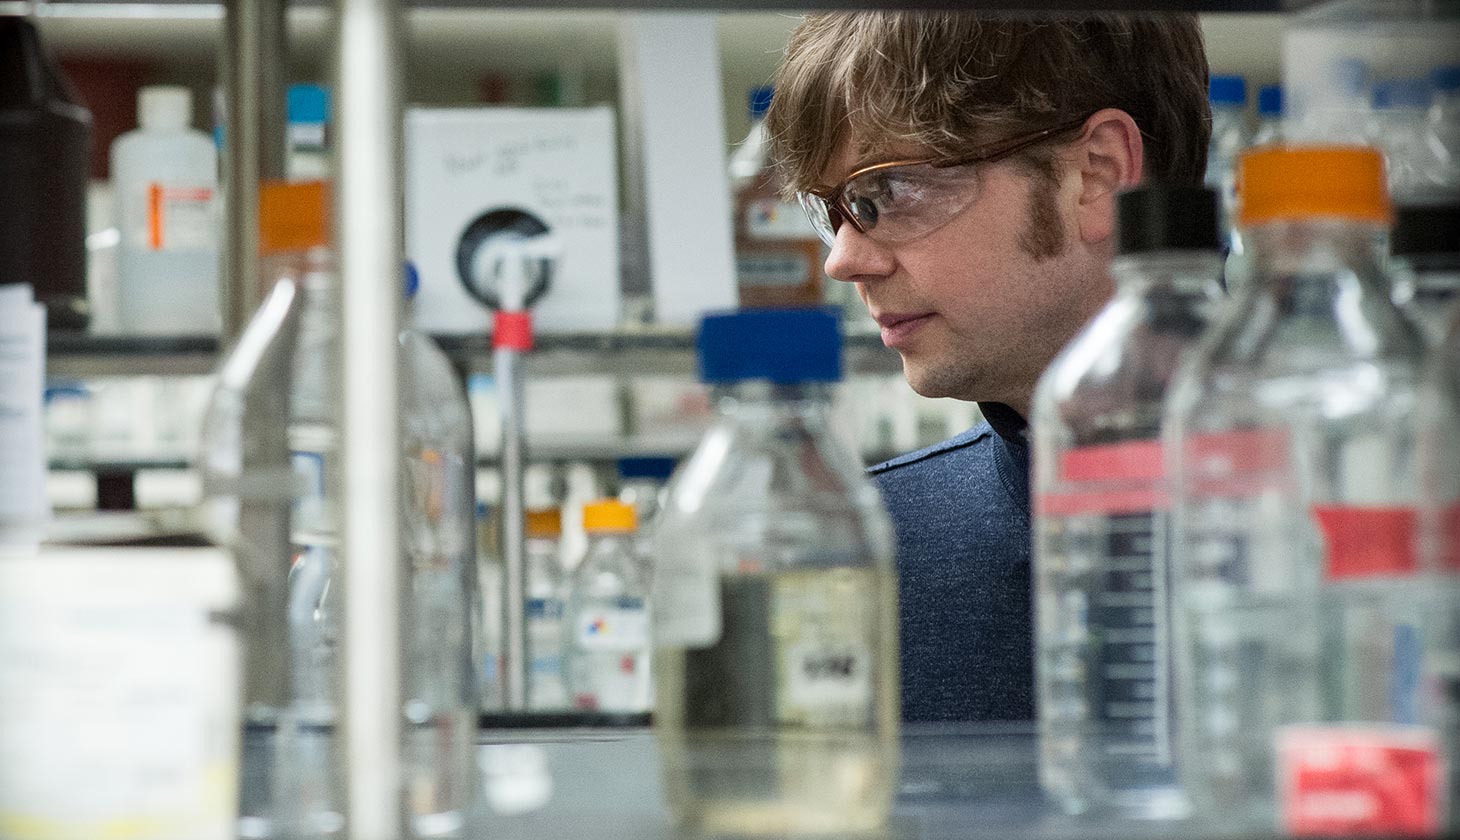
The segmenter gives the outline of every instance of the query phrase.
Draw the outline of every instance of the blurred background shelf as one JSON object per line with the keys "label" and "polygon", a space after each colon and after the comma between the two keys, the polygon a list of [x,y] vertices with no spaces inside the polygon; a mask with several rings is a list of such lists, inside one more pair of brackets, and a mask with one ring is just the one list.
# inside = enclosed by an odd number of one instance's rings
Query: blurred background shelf
{"label": "blurred background shelf", "polygon": [[[545,335],[536,337],[536,347],[527,360],[528,373],[541,376],[596,375],[622,376],[655,375],[694,377],[696,373],[695,338],[690,331],[647,331]],[[202,375],[212,373],[219,360],[219,342],[215,336],[131,336],[54,332],[48,336],[47,373],[52,379],[84,379],[109,376]],[[884,347],[877,333],[854,332],[847,335],[845,347],[847,371],[856,374],[898,373],[902,370],[898,354]],[[491,340],[484,336],[436,336],[436,341],[460,369],[491,371]]]}

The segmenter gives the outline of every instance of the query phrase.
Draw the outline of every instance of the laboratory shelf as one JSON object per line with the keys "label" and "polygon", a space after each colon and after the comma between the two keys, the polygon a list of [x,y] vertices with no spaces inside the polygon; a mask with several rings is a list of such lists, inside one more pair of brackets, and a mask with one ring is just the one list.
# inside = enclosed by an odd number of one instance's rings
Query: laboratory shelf
{"label": "laboratory shelf", "polygon": [[[890,825],[874,840],[1146,840],[1150,838],[1193,840],[1267,840],[1278,835],[1243,833],[1221,823],[1127,821],[1093,818],[1074,819],[1057,814],[1040,796],[1037,778],[1037,744],[1033,726],[1022,724],[908,724],[903,733],[899,792]],[[485,797],[470,822],[470,836],[503,840],[610,840],[677,840],[682,836],[673,826],[664,801],[660,760],[649,729],[482,730],[479,762],[485,772]],[[779,769],[768,765],[762,772],[772,777]]]}
{"label": "laboratory shelf", "polygon": [[[528,376],[610,375],[635,376],[656,375],[694,377],[696,370],[694,334],[687,330],[642,330],[607,333],[551,334],[537,336],[535,349],[525,357]],[[169,375],[198,375],[212,373],[218,362],[218,339],[210,336],[179,336],[175,337],[100,335],[57,331],[48,335],[47,374],[54,379],[83,379],[106,376]],[[864,374],[897,373],[901,371],[899,355],[883,346],[877,333],[852,331],[846,338],[846,367],[849,373]],[[490,371],[493,361],[490,339],[485,336],[436,336],[436,341],[460,369]]]}
{"label": "laboratory shelf", "polygon": [[[891,10],[964,9],[974,7],[970,0],[404,0],[402,5],[409,8],[463,8],[577,10],[608,9],[618,10],[647,9],[713,12],[800,11],[819,9],[886,9]],[[1014,12],[1072,11],[1077,12],[1122,11],[1234,13],[1278,13],[1295,11],[1324,2],[1320,0],[1004,0],[983,6]],[[53,0],[42,7],[41,14],[49,16],[91,17],[166,17],[170,16],[205,17],[220,15],[223,3],[204,0]],[[24,0],[0,0],[0,13],[20,13],[28,4]],[[324,0],[292,0],[290,7],[314,7],[328,5]]]}

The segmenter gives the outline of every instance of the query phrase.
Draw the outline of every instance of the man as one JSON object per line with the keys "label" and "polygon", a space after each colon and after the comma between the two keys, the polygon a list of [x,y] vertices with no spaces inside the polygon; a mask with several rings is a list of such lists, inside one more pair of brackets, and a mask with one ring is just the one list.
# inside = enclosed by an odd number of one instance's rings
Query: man
{"label": "man", "polygon": [[898,531],[904,717],[909,720],[1018,720],[1034,716],[1027,415],[1036,380],[1053,357],[1114,292],[1106,268],[1112,256],[1116,194],[1146,178],[1199,185],[1210,131],[1207,62],[1195,16],[982,17],[971,14],[870,13],[809,16],[793,35],[778,75],[768,122],[772,154],[831,248],[825,271],[837,280],[854,283],[888,344],[900,353],[908,383],[921,395],[977,401],[987,421],[963,435],[872,468]]}

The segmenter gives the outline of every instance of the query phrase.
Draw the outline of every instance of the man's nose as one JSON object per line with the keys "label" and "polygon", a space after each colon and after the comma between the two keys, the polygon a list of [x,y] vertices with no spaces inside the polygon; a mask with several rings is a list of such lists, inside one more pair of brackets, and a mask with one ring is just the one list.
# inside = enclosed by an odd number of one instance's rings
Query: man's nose
{"label": "man's nose", "polygon": [[844,223],[838,228],[833,245],[826,259],[824,267],[826,274],[834,279],[846,282],[865,282],[890,275],[895,270],[895,260],[889,250],[871,239],[852,225]]}

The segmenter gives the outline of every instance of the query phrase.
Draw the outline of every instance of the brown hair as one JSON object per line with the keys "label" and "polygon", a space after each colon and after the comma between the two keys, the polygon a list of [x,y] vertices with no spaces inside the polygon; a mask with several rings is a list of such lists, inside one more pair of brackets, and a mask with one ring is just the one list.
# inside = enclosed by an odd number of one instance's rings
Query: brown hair
{"label": "brown hair", "polygon": [[[1109,14],[1068,17],[1005,17],[953,12],[870,12],[809,15],[792,35],[775,81],[776,93],[766,118],[772,154],[790,191],[816,185],[840,142],[855,136],[859,153],[872,154],[890,145],[914,144],[934,155],[956,156],[986,142],[1080,117],[1103,108],[1122,109],[1132,117],[1145,139],[1145,176],[1171,183],[1201,184],[1209,139],[1208,67],[1196,16],[1187,14],[1139,15]],[[1020,156],[1037,174],[1053,175],[1048,146]]]}

